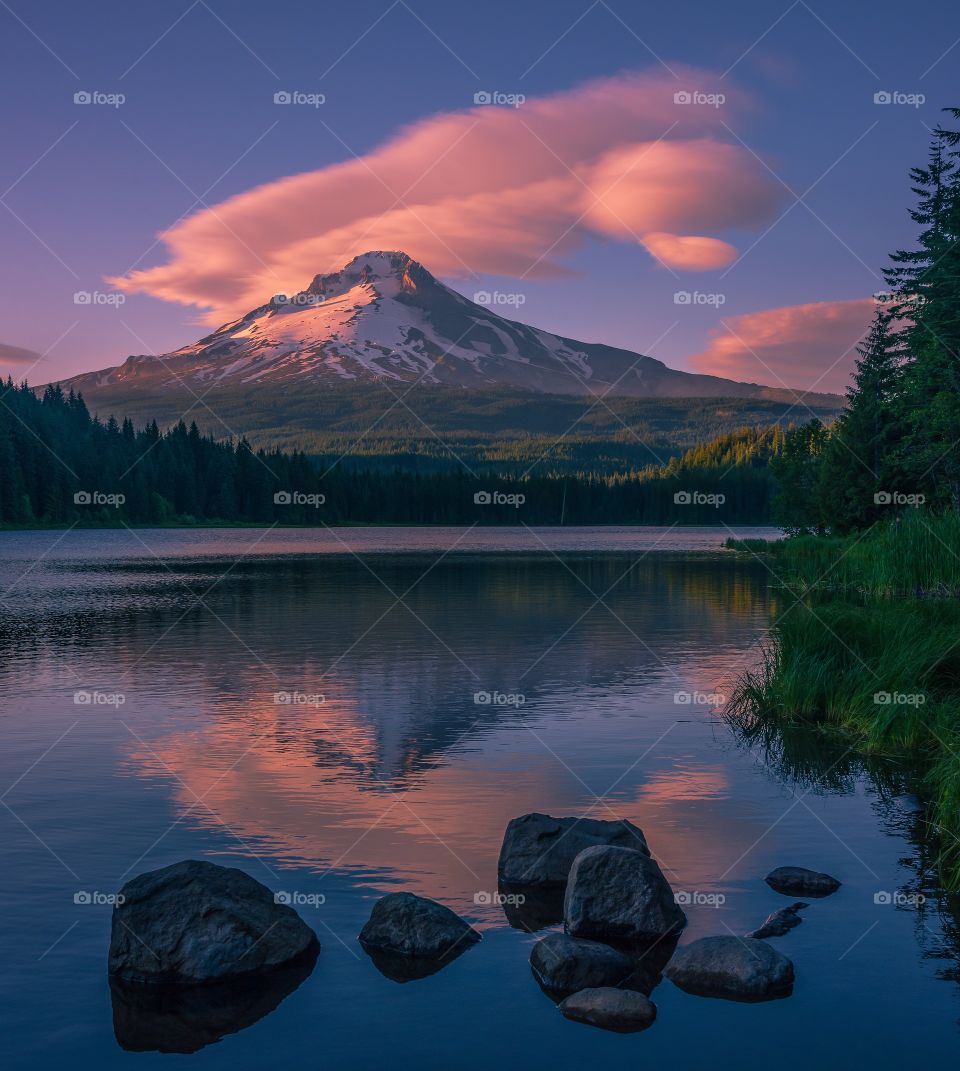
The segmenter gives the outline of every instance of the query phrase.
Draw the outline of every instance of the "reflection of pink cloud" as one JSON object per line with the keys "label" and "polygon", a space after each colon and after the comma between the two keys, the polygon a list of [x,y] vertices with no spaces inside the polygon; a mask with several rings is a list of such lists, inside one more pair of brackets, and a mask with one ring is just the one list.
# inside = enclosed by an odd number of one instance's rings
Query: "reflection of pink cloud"
{"label": "reflection of pink cloud", "polygon": [[842,392],[848,384],[856,357],[855,346],[867,329],[875,308],[871,298],[782,307],[731,317],[711,332],[711,341],[705,350],[689,359],[695,371],[746,381],[824,392]]}
{"label": "reflection of pink cloud", "polygon": [[[513,108],[483,106],[435,116],[405,128],[384,145],[359,158],[271,182],[192,215],[161,235],[171,254],[168,263],[110,281],[121,288],[213,309],[210,322],[247,311],[275,292],[300,289],[315,273],[335,270],[357,254],[371,248],[403,249],[442,275],[462,275],[477,272],[548,276],[564,270],[556,259],[592,233],[643,244],[663,263],[697,271],[729,263],[733,248],[703,232],[757,225],[770,217],[781,193],[750,152],[717,139],[725,135],[718,108],[674,102],[675,79],[657,74],[632,74],[599,81]],[[747,102],[726,87],[725,117]],[[704,73],[687,71],[692,83],[708,88],[714,79]]]}

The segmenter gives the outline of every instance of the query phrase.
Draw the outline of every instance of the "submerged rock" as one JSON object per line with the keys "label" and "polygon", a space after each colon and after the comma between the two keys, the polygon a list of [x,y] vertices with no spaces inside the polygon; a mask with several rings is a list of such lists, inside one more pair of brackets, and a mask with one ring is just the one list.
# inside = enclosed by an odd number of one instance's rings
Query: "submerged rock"
{"label": "submerged rock", "polygon": [[564,934],[555,933],[543,938],[534,946],[530,958],[531,967],[540,984],[551,994],[565,996],[583,989],[618,985],[635,972],[635,962],[630,956],[599,942],[574,938]]}
{"label": "submerged rock", "polygon": [[564,910],[565,930],[572,936],[641,944],[649,944],[679,933],[686,924],[686,916],[676,902],[671,888],[656,862],[641,852],[621,847],[598,846],[585,849],[576,858],[570,872]]}
{"label": "submerged rock", "polygon": [[450,960],[468,947],[481,939],[481,935],[452,910],[432,900],[409,893],[402,892],[385,895],[374,904],[370,917],[358,937],[366,950],[431,960]]}
{"label": "submerged rock", "polygon": [[123,983],[117,978],[111,978],[110,985],[115,1038],[122,1049],[132,1052],[193,1053],[230,1035],[249,1027],[271,1012],[309,976],[314,966],[316,951],[309,956],[300,958],[294,965],[229,982],[199,986],[163,986]]}
{"label": "submerged rock", "polygon": [[788,895],[804,895],[818,898],[828,896],[840,888],[841,882],[830,875],[799,867],[786,866],[777,868],[769,873],[765,880],[775,891]]}
{"label": "submerged rock", "polygon": [[772,913],[768,916],[760,927],[745,936],[752,938],[762,939],[774,936],[782,936],[803,921],[797,912],[810,906],[804,902],[797,902],[789,906]]}
{"label": "submerged rock", "polygon": [[762,1001],[790,995],[794,980],[793,962],[764,941],[730,936],[718,936],[700,939],[677,949],[664,972],[678,987],[691,994],[743,1001]]}
{"label": "submerged rock", "polygon": [[276,902],[273,892],[244,872],[204,861],[188,860],[138,876],[123,886],[113,911],[108,967],[111,976],[127,982],[167,985],[194,985],[228,981],[291,965],[299,959],[314,956],[320,947],[316,935],[291,907]]}
{"label": "submerged rock", "polygon": [[518,889],[530,886],[562,888],[566,883],[573,861],[582,850],[597,845],[611,845],[633,849],[649,855],[644,835],[638,827],[625,820],[608,821],[589,818],[566,817],[558,818],[540,813],[530,813],[511,820],[506,830],[498,862],[498,874],[501,885]]}
{"label": "submerged rock", "polygon": [[629,990],[606,987],[584,989],[566,998],[558,1007],[565,1018],[618,1032],[634,1032],[645,1029],[653,1023],[656,1017],[656,1006],[643,994]]}

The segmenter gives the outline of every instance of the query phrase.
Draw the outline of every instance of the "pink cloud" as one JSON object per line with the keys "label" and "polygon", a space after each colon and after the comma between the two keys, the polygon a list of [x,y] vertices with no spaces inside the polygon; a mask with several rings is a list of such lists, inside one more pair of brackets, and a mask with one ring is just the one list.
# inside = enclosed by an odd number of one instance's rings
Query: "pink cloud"
{"label": "pink cloud", "polygon": [[[335,270],[368,248],[403,249],[439,275],[466,276],[476,273],[547,277],[566,271],[561,258],[591,234],[644,245],[663,265],[702,271],[729,263],[734,248],[708,232],[758,226],[772,217],[783,192],[750,152],[725,140],[723,124],[750,102],[725,83],[723,107],[674,102],[678,82],[664,73],[633,73],[599,81],[513,107],[484,105],[437,115],[408,126],[372,152],[314,171],[278,179],[193,214],[160,235],[169,253],[168,262],[109,281],[120,288],[211,310],[205,319],[212,324],[245,312],[274,293],[300,290],[315,273]],[[705,94],[716,88],[716,77],[685,68],[681,79]]]}
{"label": "pink cloud", "polygon": [[873,299],[856,299],[782,307],[726,318],[721,326],[712,329],[710,341],[706,349],[690,358],[691,367],[698,372],[779,387],[786,386],[810,391],[842,393],[848,385],[857,355],[855,347],[867,330],[876,307]]}

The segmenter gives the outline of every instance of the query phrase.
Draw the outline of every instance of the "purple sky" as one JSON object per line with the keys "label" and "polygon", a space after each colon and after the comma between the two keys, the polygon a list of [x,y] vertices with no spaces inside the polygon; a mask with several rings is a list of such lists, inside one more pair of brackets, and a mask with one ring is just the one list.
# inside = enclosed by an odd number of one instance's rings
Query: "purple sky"
{"label": "purple sky", "polygon": [[[39,382],[121,362],[129,353],[164,352],[196,339],[212,323],[370,248],[404,248],[468,297],[481,290],[523,295],[518,318],[566,335],[624,346],[681,366],[774,383],[839,389],[889,250],[912,239],[906,169],[922,160],[941,107],[959,104],[960,8],[940,3],[844,5],[754,2],[642,6],[602,0],[471,4],[422,0],[350,5],[203,0],[158,5],[0,1],[0,72],[4,153],[0,162],[3,322],[0,332],[0,369]],[[479,92],[523,95],[523,103],[474,104]],[[276,104],[283,90],[307,95],[303,103]],[[689,105],[674,94],[714,94]],[[93,103],[74,103],[76,93],[100,94]],[[876,93],[900,94],[890,103],[875,103]]]}

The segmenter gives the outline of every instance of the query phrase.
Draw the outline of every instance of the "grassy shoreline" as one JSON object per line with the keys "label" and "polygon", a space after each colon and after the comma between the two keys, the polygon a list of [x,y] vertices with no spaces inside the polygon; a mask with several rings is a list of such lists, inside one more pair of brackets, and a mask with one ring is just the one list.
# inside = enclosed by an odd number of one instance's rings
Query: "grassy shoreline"
{"label": "grassy shoreline", "polygon": [[906,516],[899,527],[887,524],[844,539],[802,536],[759,547],[754,542],[727,541],[732,550],[768,556],[768,563],[782,583],[773,605],[774,624],[760,669],[744,674],[735,689],[728,712],[734,724],[754,735],[765,727],[806,727],[818,733],[839,736],[862,754],[905,759],[921,770],[918,792],[940,839],[940,870],[946,886],[960,889],[960,598],[960,516]]}

